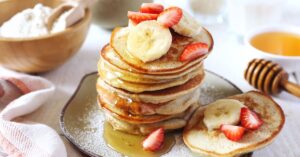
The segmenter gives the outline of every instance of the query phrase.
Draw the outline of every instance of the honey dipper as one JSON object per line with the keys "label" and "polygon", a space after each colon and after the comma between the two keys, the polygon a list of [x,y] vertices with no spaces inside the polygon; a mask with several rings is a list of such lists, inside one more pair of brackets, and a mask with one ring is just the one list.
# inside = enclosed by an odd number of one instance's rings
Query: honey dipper
{"label": "honey dipper", "polygon": [[281,89],[285,90],[291,94],[296,95],[294,96],[300,97],[300,86],[296,84],[289,81],[288,80],[288,74],[280,65],[268,60],[260,59],[253,59],[253,60],[249,62],[247,69],[245,71],[244,76],[247,81],[253,86],[258,89],[268,94],[277,94],[281,92]]}

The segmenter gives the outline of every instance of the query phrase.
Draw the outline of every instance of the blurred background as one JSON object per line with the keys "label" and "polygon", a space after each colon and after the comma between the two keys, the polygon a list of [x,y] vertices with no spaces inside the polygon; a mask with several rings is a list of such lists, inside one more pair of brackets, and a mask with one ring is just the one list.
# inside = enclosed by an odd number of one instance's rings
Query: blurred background
{"label": "blurred background", "polygon": [[[270,1],[264,0],[176,0],[178,1],[170,0],[154,0],[154,2],[160,3],[166,6],[179,6],[183,8],[188,12],[193,15],[205,26],[210,26],[222,24],[225,24],[229,26],[230,30],[238,35],[243,35],[252,29],[266,25],[283,24],[300,25],[300,0],[274,0]],[[111,29],[118,25],[126,25],[128,21],[126,14],[127,10],[137,10],[142,2],[152,2],[152,0],[98,0],[93,8],[94,16],[94,22],[98,24],[102,27]]]}

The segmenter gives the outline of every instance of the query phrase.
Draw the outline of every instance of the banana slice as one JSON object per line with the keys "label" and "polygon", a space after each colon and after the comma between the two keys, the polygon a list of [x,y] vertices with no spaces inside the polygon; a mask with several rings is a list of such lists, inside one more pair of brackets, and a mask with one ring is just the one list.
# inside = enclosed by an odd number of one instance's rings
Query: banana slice
{"label": "banana slice", "polygon": [[183,10],[183,15],[178,24],[177,24],[173,26],[172,25],[172,29],[179,34],[185,36],[189,37],[193,37],[197,35],[201,32],[202,28],[200,24],[198,23],[196,19]]}
{"label": "banana slice", "polygon": [[220,99],[208,105],[204,112],[204,116],[203,121],[204,123],[208,129],[208,130],[219,129],[222,124],[229,124],[234,125],[240,122],[240,112],[242,107],[244,107],[243,103],[242,103],[239,101],[231,99]]}
{"label": "banana slice", "polygon": [[134,27],[131,27],[127,40],[127,48],[131,55],[139,59],[144,62],[149,62],[155,60],[159,58],[167,53],[171,45],[172,41],[172,36],[169,29],[162,26],[156,21],[155,20],[151,20],[149,21],[145,21],[140,23]]}

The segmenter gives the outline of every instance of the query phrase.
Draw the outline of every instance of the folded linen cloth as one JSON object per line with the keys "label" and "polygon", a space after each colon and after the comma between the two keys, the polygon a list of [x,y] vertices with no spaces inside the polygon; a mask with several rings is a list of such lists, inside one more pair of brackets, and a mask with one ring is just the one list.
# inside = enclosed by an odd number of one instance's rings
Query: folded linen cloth
{"label": "folded linen cloth", "polygon": [[36,110],[42,105],[53,95],[55,88],[52,83],[40,77],[23,74],[11,71],[0,67],[0,108],[6,107],[0,112],[0,145],[8,157],[67,157],[66,149],[63,142],[55,130],[43,124],[39,124],[31,122],[21,122],[12,121],[16,118],[30,113]]}

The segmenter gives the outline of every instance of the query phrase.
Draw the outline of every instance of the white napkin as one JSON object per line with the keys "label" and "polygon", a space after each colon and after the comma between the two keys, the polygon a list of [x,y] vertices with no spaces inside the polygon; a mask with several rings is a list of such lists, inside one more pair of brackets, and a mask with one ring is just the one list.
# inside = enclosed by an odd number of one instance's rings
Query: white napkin
{"label": "white napkin", "polygon": [[63,142],[55,130],[45,125],[31,122],[22,123],[13,121],[16,118],[30,113],[36,110],[42,105],[51,97],[55,90],[54,85],[50,82],[40,77],[32,76],[27,75],[10,71],[1,67],[0,68],[0,78],[8,79],[12,78],[16,81],[11,83],[16,85],[24,94],[8,104],[4,104],[7,106],[0,112],[0,145],[5,152],[10,157],[67,157],[66,149]]}

